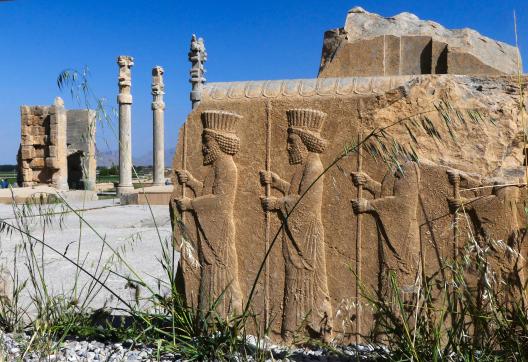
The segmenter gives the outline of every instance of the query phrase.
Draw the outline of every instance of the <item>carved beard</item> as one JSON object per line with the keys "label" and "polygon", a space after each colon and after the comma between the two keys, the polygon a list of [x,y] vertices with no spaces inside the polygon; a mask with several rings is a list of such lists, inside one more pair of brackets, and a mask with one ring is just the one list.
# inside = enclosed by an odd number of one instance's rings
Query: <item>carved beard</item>
{"label": "carved beard", "polygon": [[307,152],[307,150],[301,146],[300,147],[299,143],[293,143],[288,151],[289,155],[289,161],[290,165],[292,165],[301,164],[306,156]]}
{"label": "carved beard", "polygon": [[218,158],[222,151],[221,150],[219,146],[216,142],[213,142],[209,147],[203,146],[202,151],[204,159],[203,160],[203,164],[204,166],[212,164]]}

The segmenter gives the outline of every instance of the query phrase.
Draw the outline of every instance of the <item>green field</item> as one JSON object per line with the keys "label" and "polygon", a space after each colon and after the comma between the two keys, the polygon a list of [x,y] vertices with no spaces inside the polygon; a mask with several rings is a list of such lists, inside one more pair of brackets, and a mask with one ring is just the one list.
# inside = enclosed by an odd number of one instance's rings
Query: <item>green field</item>
{"label": "green field", "polygon": [[0,172],[0,179],[7,179],[7,180],[11,185],[16,182],[16,173],[12,172]]}

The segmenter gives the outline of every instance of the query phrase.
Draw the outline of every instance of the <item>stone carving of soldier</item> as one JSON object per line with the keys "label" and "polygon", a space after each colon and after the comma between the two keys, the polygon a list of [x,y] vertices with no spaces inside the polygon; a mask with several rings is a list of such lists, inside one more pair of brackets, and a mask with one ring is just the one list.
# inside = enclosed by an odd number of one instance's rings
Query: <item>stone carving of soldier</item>
{"label": "stone carving of soldier", "polygon": [[[309,334],[327,341],[331,339],[332,327],[332,309],[328,290],[323,223],[321,213],[323,193],[323,177],[316,180],[322,174],[324,169],[319,155],[324,152],[327,144],[320,134],[327,114],[313,109],[294,109],[287,111],[288,127],[287,146],[290,164],[298,167],[290,183],[281,179],[276,173],[265,171],[259,171],[262,184],[269,184],[284,195],[283,197],[266,197],[262,199],[263,208],[268,211],[279,210],[282,217],[287,219],[284,224],[283,237],[283,254],[285,261],[285,278],[283,315],[281,333],[285,340],[291,340],[295,332],[304,326]],[[306,192],[311,185],[310,191]]]}
{"label": "stone carving of soldier", "polygon": [[[506,299],[518,299],[520,295],[525,303],[527,298],[524,292],[526,262],[521,254],[521,243],[524,237],[525,230],[519,216],[518,205],[520,198],[520,186],[508,184],[503,180],[493,182],[491,195],[483,195],[469,198],[461,197],[447,199],[452,212],[463,209],[470,217],[477,241],[483,249],[488,247],[491,252],[487,261],[495,274],[496,282],[505,286]],[[481,181],[457,170],[447,170],[450,183],[455,184],[457,177],[462,185],[466,184],[471,187],[478,187],[483,185]]]}
{"label": "stone carving of soldier", "polygon": [[203,125],[202,144],[203,162],[204,166],[209,166],[209,172],[202,183],[185,170],[177,170],[176,173],[179,183],[184,183],[191,188],[196,196],[192,199],[186,197],[175,200],[180,211],[190,211],[194,214],[198,230],[198,252],[201,270],[199,297],[199,306],[201,310],[207,310],[221,296],[218,312],[225,316],[231,313],[241,313],[243,299],[238,277],[238,264],[235,240],[234,208],[237,186],[237,167],[232,157],[239,151],[240,141],[235,132],[236,126],[241,116],[225,111],[205,111],[201,114]]}
{"label": "stone carving of soldier", "polygon": [[[361,199],[353,200],[352,204],[355,214],[368,213],[376,217],[383,242],[383,265],[382,278],[386,278],[389,272],[395,272],[400,286],[404,292],[414,292],[416,279],[420,263],[420,241],[419,224],[417,219],[419,196],[420,174],[417,163],[409,161],[397,168],[396,172],[387,174],[381,183],[374,180],[364,172],[352,172],[353,183],[357,186],[361,185],[374,196],[374,200]],[[382,294],[388,293],[388,280],[383,280],[382,285]]]}

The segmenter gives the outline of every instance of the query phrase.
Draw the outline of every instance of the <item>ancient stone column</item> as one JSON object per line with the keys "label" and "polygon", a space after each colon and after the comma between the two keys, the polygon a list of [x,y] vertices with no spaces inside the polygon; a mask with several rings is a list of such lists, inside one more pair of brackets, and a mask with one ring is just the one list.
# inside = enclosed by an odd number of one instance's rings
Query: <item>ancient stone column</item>
{"label": "ancient stone column", "polygon": [[59,190],[68,190],[68,174],[67,151],[67,116],[63,100],[58,96],[55,100],[50,112],[50,138],[49,155],[46,159],[46,166],[50,169],[55,171],[52,176],[52,186]]}
{"label": "ancient stone column", "polygon": [[203,38],[197,38],[193,33],[191,42],[190,51],[188,55],[189,60],[192,64],[190,75],[191,76],[190,81],[192,85],[192,90],[190,94],[190,98],[192,103],[192,108],[195,109],[199,104],[202,98],[203,86],[206,80],[204,76],[205,72],[204,65],[207,59],[207,55],[204,43]]}
{"label": "ancient stone column", "polygon": [[127,56],[119,56],[117,60],[119,67],[119,94],[117,98],[119,106],[119,183],[117,191],[118,195],[129,193],[134,190],[132,182],[132,163],[131,140],[131,107],[132,103],[131,86],[131,68],[134,64],[133,57]]}
{"label": "ancient stone column", "polygon": [[155,186],[164,184],[164,171],[165,167],[164,154],[164,114],[165,104],[163,100],[164,90],[163,76],[164,70],[161,66],[157,66],[152,69],[152,92],[153,100],[152,104],[153,118],[153,185]]}

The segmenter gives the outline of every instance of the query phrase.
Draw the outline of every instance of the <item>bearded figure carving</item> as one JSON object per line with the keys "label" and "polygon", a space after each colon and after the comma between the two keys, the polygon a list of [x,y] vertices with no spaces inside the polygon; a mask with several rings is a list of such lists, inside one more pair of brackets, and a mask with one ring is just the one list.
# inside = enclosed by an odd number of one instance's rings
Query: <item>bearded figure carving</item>
{"label": "bearded figure carving", "polygon": [[332,309],[328,290],[324,236],[324,231],[321,213],[324,182],[322,174],[324,170],[320,157],[326,146],[326,142],[320,135],[326,116],[323,112],[310,109],[293,109],[287,111],[288,127],[288,147],[289,163],[297,168],[290,183],[282,179],[275,173],[267,171],[260,171],[260,179],[264,185],[269,184],[284,195],[283,197],[266,197],[262,199],[263,208],[267,211],[278,211],[280,216],[285,220],[283,232],[283,254],[285,261],[285,271],[284,302],[281,332],[285,340],[291,340],[295,331],[302,327],[310,334],[326,341],[330,339],[332,331]]}
{"label": "bearded figure carving", "polygon": [[237,186],[237,167],[232,157],[239,151],[240,141],[235,132],[236,126],[241,117],[237,114],[224,111],[204,111],[201,115],[204,128],[202,138],[203,165],[209,167],[209,172],[202,183],[185,170],[175,170],[179,183],[185,184],[192,189],[196,197],[192,198],[185,197],[175,200],[179,210],[192,212],[198,227],[198,253],[201,271],[199,297],[199,308],[206,312],[216,300],[221,297],[217,311],[224,316],[233,313],[239,313],[242,309],[242,295],[238,278],[238,265],[235,241],[235,227],[233,215]]}

